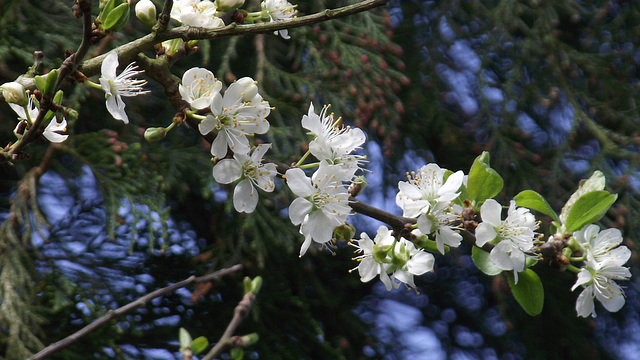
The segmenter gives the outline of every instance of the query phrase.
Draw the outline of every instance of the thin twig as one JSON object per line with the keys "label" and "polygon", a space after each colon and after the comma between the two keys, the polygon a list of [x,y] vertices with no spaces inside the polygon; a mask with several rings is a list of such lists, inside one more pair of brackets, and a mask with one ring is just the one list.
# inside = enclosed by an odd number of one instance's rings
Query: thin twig
{"label": "thin twig", "polygon": [[153,33],[158,34],[166,31],[168,25],[170,21],[170,15],[173,4],[173,0],[166,0],[162,12],[158,18],[157,22],[152,29]]}
{"label": "thin twig", "polygon": [[184,280],[169,286],[154,291],[138,299],[115,310],[110,311],[104,316],[100,318],[73,334],[59,341],[48,346],[36,354],[26,360],[32,360],[43,359],[52,354],[70,345],[110,321],[128,313],[138,308],[146,306],[152,299],[168,294],[176,290],[192,284],[218,280],[222,277],[234,272],[239,271],[243,266],[238,264],[228,268],[224,269],[199,277],[192,276]]}
{"label": "thin twig", "polygon": [[256,297],[255,293],[249,292],[243,296],[243,298],[236,307],[234,311],[234,315],[231,321],[228,325],[220,339],[216,344],[201,360],[210,360],[216,357],[233,344],[232,339],[232,335],[240,324],[248,315]]}

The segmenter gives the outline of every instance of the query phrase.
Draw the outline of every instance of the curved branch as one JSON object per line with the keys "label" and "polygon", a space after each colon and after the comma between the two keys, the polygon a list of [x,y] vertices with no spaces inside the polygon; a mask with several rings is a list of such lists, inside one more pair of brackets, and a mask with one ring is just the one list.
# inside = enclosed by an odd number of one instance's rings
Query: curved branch
{"label": "curved branch", "polygon": [[[207,39],[211,40],[221,38],[240,35],[247,35],[265,33],[272,33],[278,30],[307,26],[330,20],[344,17],[385,5],[389,0],[366,0],[359,3],[334,9],[328,9],[321,12],[288,20],[257,24],[241,25],[233,23],[221,28],[213,29],[208,29],[196,27],[183,26],[162,32],[147,35],[115,49],[118,53],[121,61],[128,63],[134,61],[138,53],[143,52],[164,41],[179,38],[185,41]],[[82,65],[81,70],[87,77],[99,74],[101,64],[107,53],[87,61]]]}
{"label": "curved branch", "polygon": [[112,320],[128,313],[138,308],[146,306],[152,299],[168,294],[176,290],[195,283],[208,282],[218,280],[224,276],[242,269],[242,265],[238,264],[228,268],[224,269],[199,277],[192,276],[186,279],[167,287],[156,290],[138,299],[115,310],[110,311],[104,316],[100,318],[73,334],[59,341],[48,346],[36,354],[26,360],[32,360],[43,359],[56,352],[68,346],[105,324]]}

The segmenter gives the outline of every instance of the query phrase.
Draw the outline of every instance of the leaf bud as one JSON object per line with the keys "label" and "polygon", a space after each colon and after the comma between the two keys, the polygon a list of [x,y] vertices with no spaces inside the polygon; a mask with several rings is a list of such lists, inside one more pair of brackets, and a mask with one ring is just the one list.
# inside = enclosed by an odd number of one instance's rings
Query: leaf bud
{"label": "leaf bud", "polygon": [[151,0],[140,0],[135,7],[135,14],[137,18],[145,24],[148,28],[152,28],[155,24],[157,19],[156,8]]}
{"label": "leaf bud", "polygon": [[253,345],[258,342],[260,336],[256,333],[252,333],[240,337],[239,342],[241,347],[247,347]]}
{"label": "leaf bud", "polygon": [[8,103],[13,103],[17,104],[21,106],[26,106],[28,102],[28,98],[26,92],[24,88],[20,83],[16,82],[7,82],[0,87],[4,100]]}
{"label": "leaf bud", "polygon": [[102,24],[101,23],[101,28],[106,31],[117,31],[121,29],[125,26],[129,19],[130,13],[130,6],[129,1],[126,1],[115,7],[105,15],[104,13],[107,8],[103,9],[103,15],[104,20]]}
{"label": "leaf bud", "polygon": [[144,137],[149,143],[153,143],[157,142],[161,140],[166,136],[166,132],[165,128],[159,127],[153,127],[145,130],[144,135]]}

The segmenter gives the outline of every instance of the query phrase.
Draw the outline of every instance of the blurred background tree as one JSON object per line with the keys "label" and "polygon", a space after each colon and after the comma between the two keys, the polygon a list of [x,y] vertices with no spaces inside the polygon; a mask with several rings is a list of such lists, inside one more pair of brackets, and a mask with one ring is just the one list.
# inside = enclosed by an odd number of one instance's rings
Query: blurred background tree
{"label": "blurred background tree", "polygon": [[[339,358],[448,358],[563,359],[630,358],[640,332],[637,257],[632,257],[634,278],[627,286],[627,305],[616,315],[600,311],[597,319],[577,319],[574,313],[573,276],[539,267],[546,288],[545,311],[533,319],[515,304],[503,277],[488,278],[475,269],[464,246],[457,256],[437,257],[436,271],[418,281],[421,295],[380,291],[379,285],[362,283],[347,270],[354,267],[352,249],[340,243],[333,257],[326,251],[312,251],[300,259],[297,255],[302,239],[282,211],[290,203],[286,190],[264,197],[253,214],[236,214],[228,200],[227,188],[212,181],[209,150],[195,131],[183,126],[156,145],[142,139],[144,128],[169,125],[174,112],[159,86],[150,82],[152,94],[128,102],[129,125],[113,120],[104,109],[102,94],[78,86],[64,96],[82,116],[69,126],[70,138],[57,148],[43,142],[29,146],[30,156],[0,170],[0,358],[23,359],[43,345],[61,339],[109,311],[161,286],[236,263],[244,264],[243,275],[264,277],[264,285],[251,315],[238,331],[260,333],[261,340],[246,354],[248,358],[316,359]],[[270,34],[198,42],[199,51],[172,66],[175,76],[194,65],[207,67],[228,84],[238,77],[251,76],[259,81],[261,94],[277,109],[269,117],[273,130],[261,140],[274,143],[271,157],[288,163],[306,150],[300,119],[310,104],[330,104],[338,117],[369,132],[370,186],[363,200],[397,213],[393,200],[400,175],[433,161],[446,168],[466,170],[483,149],[492,152],[492,165],[505,179],[502,204],[527,187],[541,193],[559,210],[579,182],[598,168],[605,173],[611,191],[621,196],[601,223],[622,229],[630,249],[638,240],[638,193],[640,189],[638,116],[639,6],[632,1],[499,1],[392,1],[382,9],[291,31],[290,41]],[[55,355],[54,358],[166,358],[176,356],[178,327],[214,342],[221,334],[242,294],[239,275],[208,288],[188,289],[160,299]],[[14,80],[33,64],[33,51],[44,51],[44,69],[60,66],[64,50],[78,47],[82,24],[71,15],[72,1],[5,0],[0,5],[0,83]],[[125,28],[91,49],[94,56],[145,34],[145,27],[133,17]],[[302,1],[297,8],[302,15],[358,1],[354,0]],[[11,142],[15,116],[7,106],[0,107],[0,143]],[[359,229],[375,230],[375,225],[358,219]],[[258,1],[247,1],[246,9],[258,10]]]}

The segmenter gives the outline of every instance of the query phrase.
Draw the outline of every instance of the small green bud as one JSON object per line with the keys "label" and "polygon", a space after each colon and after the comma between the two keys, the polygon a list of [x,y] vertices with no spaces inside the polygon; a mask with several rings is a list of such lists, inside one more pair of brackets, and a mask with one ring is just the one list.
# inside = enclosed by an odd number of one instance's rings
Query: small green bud
{"label": "small green bud", "polygon": [[355,227],[351,224],[346,224],[346,223],[339,226],[334,229],[333,237],[338,241],[348,241],[352,240],[356,232],[356,231]]}
{"label": "small green bud", "polygon": [[62,100],[63,96],[63,92],[62,90],[58,90],[54,96],[53,101],[58,104],[60,104]]}
{"label": "small green bud", "polygon": [[245,294],[247,294],[251,292],[252,288],[252,281],[249,277],[245,277],[243,280],[244,295]]}
{"label": "small green bud", "polygon": [[137,18],[145,24],[148,28],[152,28],[155,24],[157,19],[156,7],[151,0],[140,0],[135,7],[135,14]]}
{"label": "small green bud", "polygon": [[263,281],[261,277],[262,276],[257,276],[252,280],[251,287],[251,292],[255,295],[257,295],[261,288]]}
{"label": "small green bud", "polygon": [[16,82],[8,82],[0,86],[0,89],[4,98],[7,103],[13,103],[17,104],[21,106],[26,106],[28,103],[28,98],[26,92],[24,88],[20,83]]}
{"label": "small green bud", "polygon": [[163,139],[166,135],[166,131],[164,128],[160,127],[153,127],[145,130],[144,134],[144,138],[150,143],[154,143],[159,141]]}
{"label": "small green bud", "polygon": [[227,12],[232,11],[244,5],[245,0],[215,0],[215,3],[214,3],[216,7],[219,12]]}
{"label": "small green bud", "polygon": [[71,108],[67,108],[66,111],[66,118],[68,118],[70,120],[77,120],[79,115],[77,111]]}
{"label": "small green bud", "polygon": [[259,339],[259,335],[256,333],[252,333],[240,337],[240,341],[243,347],[247,347],[253,345],[257,343]]}

